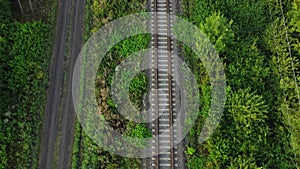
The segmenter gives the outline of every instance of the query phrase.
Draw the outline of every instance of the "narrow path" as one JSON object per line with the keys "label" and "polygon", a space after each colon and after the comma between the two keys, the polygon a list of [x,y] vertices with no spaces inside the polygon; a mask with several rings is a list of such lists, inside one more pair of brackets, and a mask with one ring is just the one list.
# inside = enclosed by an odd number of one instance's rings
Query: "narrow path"
{"label": "narrow path", "polygon": [[67,29],[69,18],[71,6],[71,0],[66,0],[64,1],[59,1],[57,28],[56,38],[54,46],[52,65],[52,70],[50,78],[50,85],[48,93],[47,104],[44,121],[43,135],[41,141],[41,146],[39,166],[40,169],[45,169],[52,168],[52,164],[54,156],[54,151],[55,143],[57,132],[57,126],[59,110],[61,97],[61,89],[63,82],[63,63],[64,59],[65,47],[67,36]]}
{"label": "narrow path", "polygon": [[[39,162],[39,169],[49,169],[54,167],[53,165],[56,160],[58,160],[58,168],[67,168],[71,150],[72,137],[74,118],[74,113],[70,90],[70,84],[72,65],[80,48],[82,40],[81,40],[83,20],[84,1],[76,0],[74,4],[73,24],[71,33],[73,42],[71,49],[67,49],[66,47],[68,36],[68,27],[70,20],[71,14],[72,0],[59,1],[59,3],[55,42],[53,51],[52,68],[50,79],[50,86],[48,92],[47,104],[45,112],[43,132],[41,143]],[[60,148],[58,157],[55,156],[55,146],[57,139],[57,134],[61,132],[61,137]],[[63,98],[63,80],[67,80],[68,85],[66,94]],[[66,65],[64,62],[67,50],[71,50],[70,62],[69,60]],[[69,70],[68,77],[64,78],[64,65]],[[62,119],[62,131],[59,132],[59,119]],[[64,102],[64,105],[60,104]]]}
{"label": "narrow path", "polygon": [[72,144],[74,135],[73,135],[75,120],[75,112],[72,99],[72,82],[73,70],[76,60],[81,48],[82,44],[82,40],[84,13],[84,0],[75,0],[74,12],[73,16],[72,27],[72,43],[71,50],[70,61],[67,78],[67,91],[65,95],[64,105],[62,119],[62,132],[60,142],[58,165],[58,169],[63,169],[67,167],[67,164],[70,168],[71,164]]}

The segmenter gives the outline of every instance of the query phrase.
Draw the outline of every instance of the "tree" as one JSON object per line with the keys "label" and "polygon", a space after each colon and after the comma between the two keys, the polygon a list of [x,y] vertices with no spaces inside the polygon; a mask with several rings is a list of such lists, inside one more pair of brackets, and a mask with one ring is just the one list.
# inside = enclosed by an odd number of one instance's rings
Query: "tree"
{"label": "tree", "polygon": [[[271,52],[272,56],[271,66],[272,70],[277,77],[277,82],[279,85],[279,94],[277,95],[279,104],[276,110],[280,113],[280,117],[283,121],[284,126],[289,134],[285,136],[289,139],[285,146],[287,147],[286,152],[289,153],[292,158],[295,157],[293,166],[296,163],[300,164],[300,142],[298,141],[300,136],[300,113],[299,115],[300,109],[299,98],[297,93],[299,93],[299,88],[295,85],[300,83],[299,74],[299,61],[297,58],[296,53],[291,52],[292,46],[296,46],[297,40],[290,41],[291,37],[287,32],[287,28],[285,25],[283,18],[276,18],[267,28],[265,32],[265,43],[268,47]],[[291,18],[291,23],[288,25],[295,26],[295,22]],[[297,34],[297,32],[295,27],[289,30]],[[289,12],[290,16],[294,12]],[[291,34],[295,36],[296,34]]]}
{"label": "tree", "polygon": [[292,4],[292,8],[288,13],[288,17],[290,20],[289,25],[290,29],[289,30],[293,38],[294,43],[291,45],[293,45],[295,52],[296,50],[299,57],[300,55],[300,45],[299,41],[300,37],[300,0],[294,0]]}
{"label": "tree", "polygon": [[227,47],[233,43],[234,34],[232,30],[231,26],[233,22],[232,20],[228,21],[228,19],[222,15],[221,16],[220,12],[214,12],[212,15],[206,18],[204,23],[200,23],[200,27],[201,31],[206,34],[218,52],[224,52],[227,48]]}
{"label": "tree", "polygon": [[266,152],[267,138],[269,128],[266,122],[267,117],[268,113],[268,107],[265,103],[263,97],[254,93],[248,88],[246,89],[240,89],[237,91],[230,91],[228,95],[228,103],[226,108],[225,117],[227,123],[225,128],[225,132],[224,136],[229,140],[229,144],[230,150],[227,155],[230,157],[229,162],[236,158],[242,158],[237,156],[241,154],[245,155],[243,156],[246,161],[250,156],[257,160],[255,162],[262,161],[258,158],[264,158],[261,152]]}

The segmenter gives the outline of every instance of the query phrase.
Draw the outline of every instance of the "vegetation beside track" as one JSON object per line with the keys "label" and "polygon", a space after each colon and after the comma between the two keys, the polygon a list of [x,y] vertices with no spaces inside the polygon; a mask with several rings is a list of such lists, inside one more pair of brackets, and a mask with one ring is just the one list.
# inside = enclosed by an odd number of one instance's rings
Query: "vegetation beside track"
{"label": "vegetation beside track", "polygon": [[[110,94],[110,89],[112,81],[112,77],[116,67],[126,58],[135,52],[147,48],[150,40],[150,35],[135,35],[120,42],[109,51],[99,67],[96,79],[96,96],[98,100],[100,109],[111,126],[121,133],[135,138],[149,137],[150,133],[145,124],[139,124],[129,121],[120,115],[120,114],[116,109]],[[87,136],[77,121],[77,126],[75,132],[75,139],[73,149],[72,168],[139,168],[141,164],[140,159],[126,158],[116,155],[106,151],[97,145]],[[127,15],[145,11],[145,0],[124,1],[120,0],[109,1],[87,0],[85,11],[85,26],[84,39],[87,40],[94,33],[107,23],[113,20]],[[145,72],[141,72],[135,76],[129,87],[130,99],[137,109],[141,109],[142,103],[143,105],[142,98],[147,91],[147,87],[148,83]]]}
{"label": "vegetation beside track", "polygon": [[220,124],[212,136],[201,145],[197,142],[210,105],[210,83],[205,68],[201,62],[189,48],[185,47],[183,51],[184,58],[198,78],[201,94],[199,117],[194,127],[190,132],[188,138],[189,143],[186,149],[186,153],[188,157],[188,168],[268,168],[296,168],[300,163],[299,135],[300,107],[296,82],[299,86],[300,67],[299,62],[300,57],[299,42],[299,12],[299,0],[282,1],[278,0],[248,1],[244,0],[232,1],[182,0],[183,16],[202,30],[215,46],[224,64],[227,82],[227,100],[223,117]]}

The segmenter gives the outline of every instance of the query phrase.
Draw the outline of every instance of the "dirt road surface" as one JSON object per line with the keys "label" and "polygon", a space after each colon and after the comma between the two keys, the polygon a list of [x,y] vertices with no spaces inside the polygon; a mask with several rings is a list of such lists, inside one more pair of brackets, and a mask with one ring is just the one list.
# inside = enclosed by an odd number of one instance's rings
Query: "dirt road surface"
{"label": "dirt road surface", "polygon": [[73,26],[72,27],[72,41],[70,61],[67,78],[68,78],[67,87],[66,91],[67,90],[64,104],[62,120],[62,132],[60,142],[59,154],[60,156],[58,160],[58,168],[60,169],[64,169],[66,164],[68,163],[70,167],[72,149],[71,145],[72,145],[73,136],[72,132],[73,132],[75,116],[75,112],[72,100],[72,82],[73,70],[76,60],[81,48],[82,42],[83,19],[84,5],[84,1],[82,0],[75,0],[74,12],[74,16],[72,22]]}
{"label": "dirt road surface", "polygon": [[[64,0],[59,2],[55,42],[53,50],[53,56],[50,77],[50,86],[48,92],[47,104],[45,112],[43,131],[41,142],[39,161],[39,169],[64,168],[70,168],[72,148],[74,117],[74,110],[72,101],[71,88],[72,71],[76,59],[82,44],[83,21],[84,7],[84,0]],[[72,41],[71,44],[71,49],[67,48],[68,36],[71,36]],[[55,154],[57,141],[59,141],[59,146],[58,155]],[[71,53],[68,57],[66,53]],[[68,27],[72,24],[72,28]],[[65,72],[68,76],[64,76]],[[58,124],[60,120],[62,124]],[[61,137],[57,137],[59,133]],[[65,87],[63,83],[67,84]],[[67,72],[63,71],[67,69]]]}

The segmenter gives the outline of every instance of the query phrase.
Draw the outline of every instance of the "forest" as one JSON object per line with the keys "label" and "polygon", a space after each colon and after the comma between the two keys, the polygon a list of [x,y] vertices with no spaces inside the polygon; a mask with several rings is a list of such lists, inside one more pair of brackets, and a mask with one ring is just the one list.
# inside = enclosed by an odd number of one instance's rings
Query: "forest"
{"label": "forest", "polygon": [[219,126],[212,136],[203,144],[198,144],[198,139],[209,104],[210,94],[210,84],[206,73],[201,61],[186,47],[183,54],[192,69],[198,74],[201,94],[201,102],[202,108],[199,112],[198,122],[190,132],[188,138],[189,143],[186,150],[188,161],[187,168],[299,168],[300,156],[299,128],[300,114],[299,90],[298,85],[300,80],[299,75],[299,66],[300,52],[299,48],[300,4],[299,0],[292,1],[270,0],[257,1],[253,0],[247,1],[242,0],[236,1],[182,0],[182,16],[200,28],[209,38],[219,53],[225,67],[227,90],[227,99],[223,116]]}
{"label": "forest", "polygon": [[42,12],[38,12],[39,20],[30,14],[22,16],[20,14],[12,11],[17,10],[8,0],[0,0],[0,90],[1,94],[0,111],[0,164],[0,169],[15,168],[37,168],[38,162],[40,134],[46,97],[46,91],[48,83],[48,69],[50,61],[50,53],[51,49],[53,28],[51,23],[55,22],[55,13],[50,14]]}
{"label": "forest", "polygon": [[[177,16],[185,19],[198,27],[211,41],[218,53],[224,65],[226,76],[226,90],[227,96],[225,108],[221,121],[211,137],[200,145],[198,140],[210,106],[211,88],[207,71],[202,62],[191,49],[182,43],[177,43],[181,50],[179,54],[191,69],[196,78],[200,93],[198,116],[195,124],[185,140],[186,167],[192,169],[244,169],[299,169],[300,163],[300,58],[300,0],[180,0]],[[47,9],[37,15],[20,16],[16,6],[12,5],[9,0],[0,0],[0,7],[0,118],[0,169],[15,168],[37,168],[43,115],[44,115],[51,62],[51,52],[53,44],[53,35],[55,31],[56,11],[57,6],[49,7],[48,0],[44,2]],[[141,124],[130,121],[119,114],[109,93],[115,68],[126,58],[135,52],[149,47],[150,35],[144,34],[130,37],[120,42],[109,51],[99,68],[95,83],[96,87],[96,95],[99,102],[99,108],[104,114],[106,120],[119,132],[131,137],[144,138],[151,137],[151,133],[145,124]],[[72,168],[82,168],[86,169],[97,168],[109,169],[122,168],[141,168],[142,159],[134,158],[125,158],[106,151],[89,138],[77,120],[74,131],[74,140],[72,150]],[[85,0],[84,19],[84,41],[86,41],[105,24],[123,16],[147,11],[145,0]],[[148,91],[148,80],[145,72],[140,72],[132,81],[130,85],[130,100],[141,110],[143,103],[142,98]]]}

